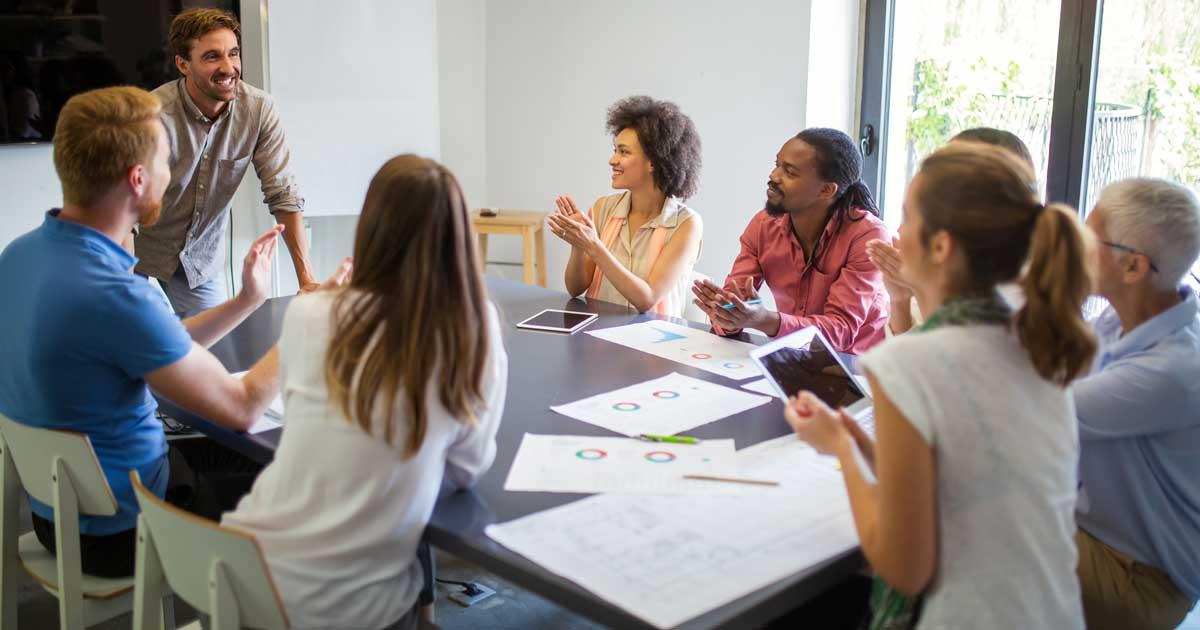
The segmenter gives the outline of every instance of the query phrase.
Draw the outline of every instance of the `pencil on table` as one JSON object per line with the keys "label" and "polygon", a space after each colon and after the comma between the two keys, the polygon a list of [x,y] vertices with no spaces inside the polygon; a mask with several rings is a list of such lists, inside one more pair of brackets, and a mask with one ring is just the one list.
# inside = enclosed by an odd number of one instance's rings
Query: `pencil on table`
{"label": "pencil on table", "polygon": [[780,486],[779,482],[770,480],[764,480],[743,478],[688,474],[682,476],[686,479],[738,483],[754,485],[773,486]]}

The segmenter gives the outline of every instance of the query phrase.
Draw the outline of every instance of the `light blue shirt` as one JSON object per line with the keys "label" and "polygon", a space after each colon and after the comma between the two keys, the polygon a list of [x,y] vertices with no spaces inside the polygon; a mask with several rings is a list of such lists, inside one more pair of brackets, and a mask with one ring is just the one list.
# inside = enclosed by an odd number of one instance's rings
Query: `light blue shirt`
{"label": "light blue shirt", "polygon": [[1101,345],[1092,374],[1073,385],[1081,442],[1080,477],[1082,485],[1077,524],[1105,543],[1141,562],[1162,569],[1192,602],[1200,598],[1200,309],[1195,291],[1180,288],[1183,301],[1121,336],[1121,322],[1111,306],[1093,323]]}
{"label": "light blue shirt", "polygon": [[[80,532],[92,535],[107,535],[134,528],[138,509],[128,472],[136,468],[147,487],[162,497],[168,483],[167,446],[162,426],[155,418],[156,405],[143,376],[179,360],[191,350],[192,339],[149,280],[132,272],[136,259],[102,233],[83,225],[58,219],[58,210],[51,210],[40,227],[14,240],[0,255],[0,395],[0,412],[17,422],[38,427],[71,430],[87,434],[117,501],[118,513],[112,517],[80,516]],[[31,500],[31,510],[43,518],[53,519],[51,507]]]}

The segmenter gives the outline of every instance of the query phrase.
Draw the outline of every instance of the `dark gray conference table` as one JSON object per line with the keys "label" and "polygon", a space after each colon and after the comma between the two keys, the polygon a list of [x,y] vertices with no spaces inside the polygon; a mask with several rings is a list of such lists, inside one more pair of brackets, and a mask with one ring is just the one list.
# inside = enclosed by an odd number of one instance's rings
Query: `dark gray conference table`
{"label": "dark gray conference table", "polygon": [[[501,313],[504,344],[509,356],[507,401],[497,439],[497,457],[491,469],[471,491],[454,491],[445,487],[424,536],[430,543],[599,623],[618,628],[651,628],[646,622],[492,541],[483,531],[487,525],[503,522],[584,498],[582,494],[506,492],[502,487],[524,433],[594,435],[615,435],[605,429],[556,414],[549,407],[668,374],[672,371],[730,386],[737,383],[712,374],[595,338],[581,331],[572,336],[516,329],[515,323],[546,308],[592,311],[601,315],[587,330],[618,326],[658,318],[609,303],[571,299],[566,294],[489,277],[488,288]],[[845,579],[865,565],[860,552],[845,553],[686,622],[681,628],[753,627],[768,622]],[[277,340],[290,296],[270,300],[211,349],[230,371],[247,370]],[[778,400],[684,433],[699,438],[733,438],[738,449],[788,433]],[[281,429],[254,435],[231,432],[160,398],[163,412],[263,464],[272,460]]]}

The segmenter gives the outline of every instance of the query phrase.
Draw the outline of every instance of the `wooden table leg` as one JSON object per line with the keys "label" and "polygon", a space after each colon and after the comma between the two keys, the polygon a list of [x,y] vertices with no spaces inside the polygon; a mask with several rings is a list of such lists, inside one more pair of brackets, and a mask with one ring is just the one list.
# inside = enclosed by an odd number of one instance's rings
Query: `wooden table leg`
{"label": "wooden table leg", "polygon": [[534,234],[532,228],[526,227],[522,232],[523,261],[524,283],[532,285],[535,280],[534,265]]}
{"label": "wooden table leg", "polygon": [[546,254],[545,247],[545,228],[540,226],[535,231],[536,266],[538,286],[545,288],[547,284]]}
{"label": "wooden table leg", "polygon": [[478,250],[482,265],[485,269],[487,265],[488,249],[488,234],[482,232],[477,234],[478,244]]}

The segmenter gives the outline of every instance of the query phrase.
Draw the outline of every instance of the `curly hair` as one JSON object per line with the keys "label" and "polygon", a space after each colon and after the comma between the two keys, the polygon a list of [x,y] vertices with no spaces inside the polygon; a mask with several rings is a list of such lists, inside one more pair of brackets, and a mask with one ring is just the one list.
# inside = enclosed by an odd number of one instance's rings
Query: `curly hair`
{"label": "curly hair", "polygon": [[665,195],[686,199],[695,194],[701,165],[701,140],[692,121],[674,102],[656,100],[647,96],[630,96],[615,103],[607,111],[606,128],[609,134],[614,137],[624,129],[631,128],[636,132],[639,142],[654,168],[652,174],[654,183]]}

